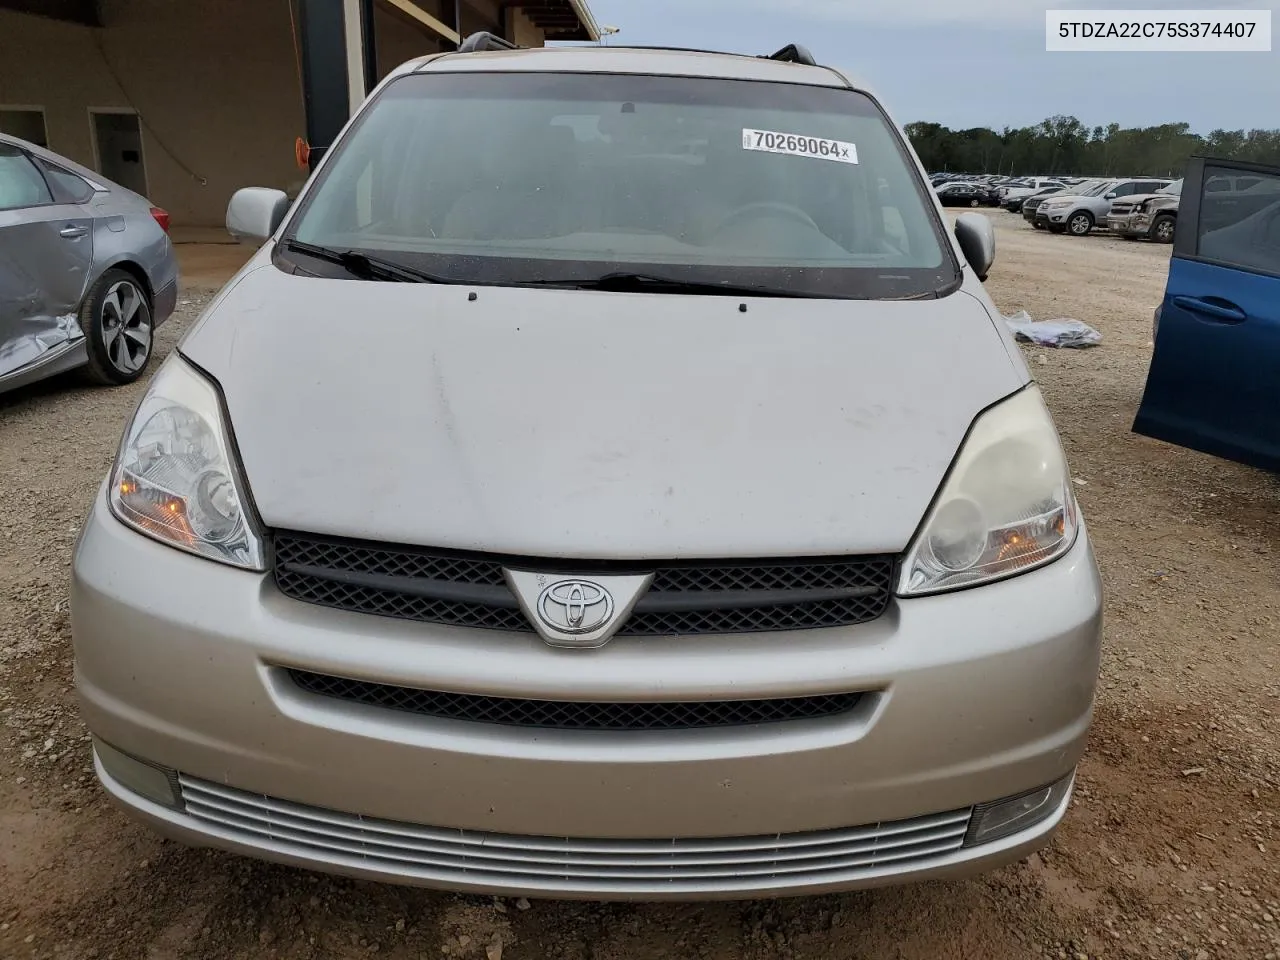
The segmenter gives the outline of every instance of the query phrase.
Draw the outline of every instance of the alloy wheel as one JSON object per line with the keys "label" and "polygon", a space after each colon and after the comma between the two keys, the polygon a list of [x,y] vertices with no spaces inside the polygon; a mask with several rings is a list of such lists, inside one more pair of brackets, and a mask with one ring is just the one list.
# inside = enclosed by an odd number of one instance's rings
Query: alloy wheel
{"label": "alloy wheel", "polygon": [[128,280],[121,280],[111,285],[102,301],[100,320],[104,348],[111,365],[122,374],[131,375],[143,367],[148,360],[152,341],[150,312],[144,296],[135,283]]}
{"label": "alloy wheel", "polygon": [[1070,219],[1070,230],[1073,235],[1082,236],[1090,232],[1092,225],[1088,217],[1082,213]]}

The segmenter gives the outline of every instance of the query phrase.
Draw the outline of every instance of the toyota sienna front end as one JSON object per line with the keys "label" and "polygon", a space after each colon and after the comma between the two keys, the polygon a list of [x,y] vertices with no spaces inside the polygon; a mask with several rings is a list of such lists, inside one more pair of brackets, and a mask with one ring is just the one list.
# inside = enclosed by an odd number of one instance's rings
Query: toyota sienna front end
{"label": "toyota sienna front end", "polygon": [[1058,438],[1042,399],[980,281],[990,263],[990,229],[980,217],[950,231],[912,151],[869,92],[805,60],[610,48],[443,54],[407,64],[380,85],[291,207],[274,191],[245,191],[231,202],[230,226],[267,242],[210,305],[150,383],[88,517],[74,556],[73,612],[77,682],[103,787],[130,813],[177,839],[325,871],[474,892],[600,898],[732,897],[808,893],[975,872],[1022,857],[1046,843],[1065,813],[1090,721],[1100,644],[1101,584]]}

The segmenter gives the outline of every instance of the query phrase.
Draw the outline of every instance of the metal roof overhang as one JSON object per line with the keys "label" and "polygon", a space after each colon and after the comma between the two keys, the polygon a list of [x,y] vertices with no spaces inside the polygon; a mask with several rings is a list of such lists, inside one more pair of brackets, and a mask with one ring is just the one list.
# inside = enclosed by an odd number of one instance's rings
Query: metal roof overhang
{"label": "metal roof overhang", "polygon": [[509,9],[518,9],[537,27],[543,31],[548,41],[596,41],[600,39],[599,27],[585,0],[513,0],[501,5]]}
{"label": "metal roof overhang", "polygon": [[[499,4],[500,9],[519,9],[535,26],[542,30],[549,41],[597,41],[600,37],[599,27],[585,0],[511,0]],[[0,8],[98,27],[103,27],[97,0],[0,0]],[[383,0],[387,5],[450,40],[458,42],[455,31],[411,0]]]}
{"label": "metal roof overhang", "polygon": [[455,44],[459,43],[461,39],[458,32],[438,18],[424,10],[411,0],[378,0],[384,7],[397,11],[404,17],[420,26],[423,26],[447,40]]}
{"label": "metal roof overhang", "polygon": [[77,23],[93,27],[103,26],[98,7],[97,0],[0,0],[0,9],[3,9]]}

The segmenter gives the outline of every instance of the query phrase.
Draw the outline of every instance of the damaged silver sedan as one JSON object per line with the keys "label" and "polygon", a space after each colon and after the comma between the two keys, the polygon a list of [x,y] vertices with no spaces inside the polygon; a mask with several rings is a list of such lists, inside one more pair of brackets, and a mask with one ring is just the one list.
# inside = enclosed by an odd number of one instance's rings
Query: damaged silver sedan
{"label": "damaged silver sedan", "polygon": [[168,214],[144,198],[56,154],[20,139],[0,135],[0,393],[81,366],[92,381],[110,386],[133,382],[144,372],[151,355],[155,328],[170,316],[176,303],[178,268],[168,233]]}

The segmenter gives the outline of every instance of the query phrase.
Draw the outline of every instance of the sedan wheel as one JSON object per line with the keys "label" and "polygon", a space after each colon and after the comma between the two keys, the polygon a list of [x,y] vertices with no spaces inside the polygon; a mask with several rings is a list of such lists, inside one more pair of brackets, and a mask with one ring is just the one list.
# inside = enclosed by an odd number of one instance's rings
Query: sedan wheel
{"label": "sedan wheel", "polygon": [[86,335],[89,359],[88,372],[91,379],[104,385],[120,385],[132,382],[142,374],[149,360],[153,344],[152,315],[148,299],[135,278],[124,271],[113,269],[104,274],[83,303],[80,313],[81,325]]}
{"label": "sedan wheel", "polygon": [[1090,233],[1093,226],[1093,219],[1088,213],[1079,213],[1071,217],[1068,226],[1070,233],[1074,236],[1084,236]]}
{"label": "sedan wheel", "polygon": [[979,199],[975,198],[970,200],[969,207],[979,207],[980,203]]}

